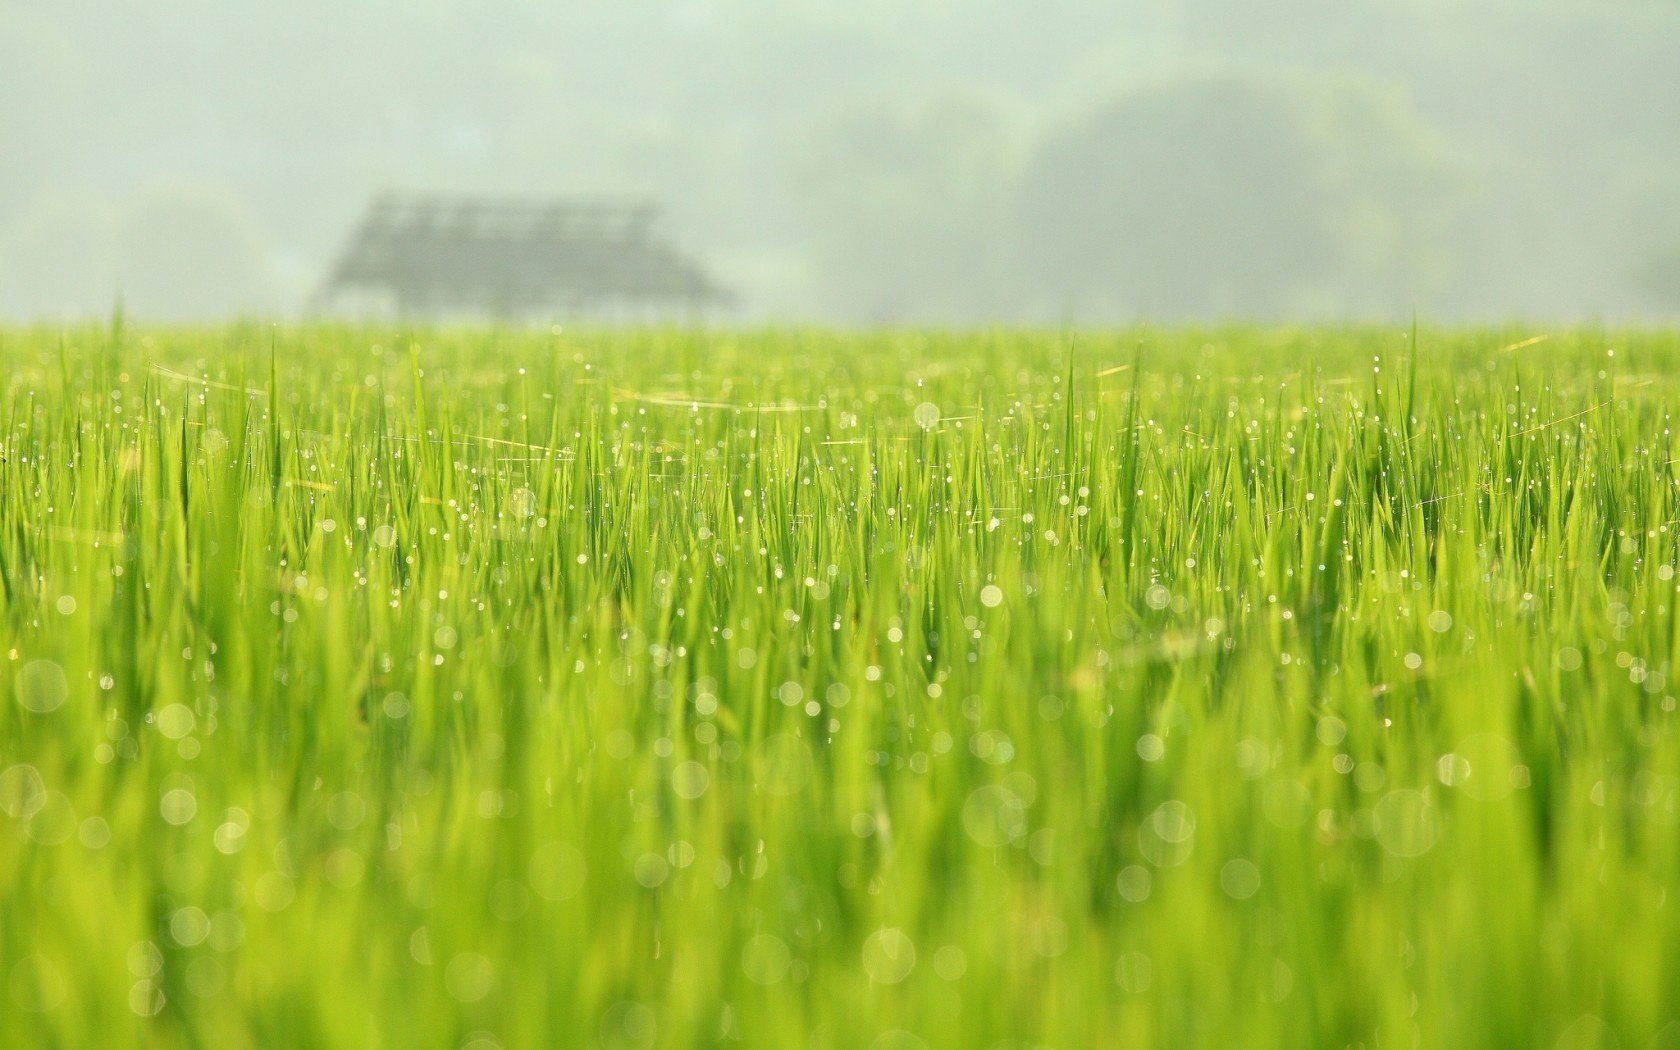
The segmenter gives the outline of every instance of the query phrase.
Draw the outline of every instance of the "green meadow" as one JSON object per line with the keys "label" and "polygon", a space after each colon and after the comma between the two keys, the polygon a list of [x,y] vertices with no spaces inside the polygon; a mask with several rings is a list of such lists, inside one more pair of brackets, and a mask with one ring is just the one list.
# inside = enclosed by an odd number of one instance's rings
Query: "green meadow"
{"label": "green meadow", "polygon": [[0,332],[0,1045],[195,1047],[878,1047],[1680,1047],[1680,617],[1680,332],[1577,329],[1200,328],[1083,332],[608,331],[127,326]]}

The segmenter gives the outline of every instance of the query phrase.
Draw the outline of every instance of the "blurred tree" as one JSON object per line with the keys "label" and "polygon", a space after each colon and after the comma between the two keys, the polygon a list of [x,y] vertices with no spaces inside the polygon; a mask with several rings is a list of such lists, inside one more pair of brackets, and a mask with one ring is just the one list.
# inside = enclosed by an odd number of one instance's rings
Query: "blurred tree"
{"label": "blurred tree", "polygon": [[1415,112],[1401,90],[1365,79],[1337,78],[1302,92],[1301,103],[1313,134],[1314,148],[1326,192],[1321,202],[1336,242],[1331,248],[1338,267],[1322,285],[1320,308],[1351,315],[1399,317],[1426,306],[1457,275],[1446,242],[1472,200],[1474,172],[1455,156],[1446,138]]}
{"label": "blurred tree", "polygon": [[819,123],[798,147],[791,169],[797,211],[803,223],[816,277],[833,303],[852,319],[877,322],[971,318],[995,315],[1007,264],[1003,234],[1016,151],[1010,124],[998,110],[976,98],[961,98],[909,110],[890,108],[852,109]]}
{"label": "blurred tree", "polygon": [[1680,243],[1668,249],[1653,251],[1635,266],[1634,278],[1637,286],[1644,296],[1645,304],[1648,308],[1668,317],[1680,316]]}
{"label": "blurred tree", "polygon": [[1049,135],[1020,182],[1013,221],[1019,259],[1042,308],[1071,318],[1136,313],[1158,317],[1210,314],[1252,316],[1323,312],[1357,303],[1362,312],[1406,310],[1427,267],[1429,230],[1446,219],[1440,210],[1441,164],[1425,130],[1390,99],[1340,82],[1304,84],[1223,77],[1171,83],[1125,94],[1090,118]]}
{"label": "blurred tree", "polygon": [[167,184],[142,195],[125,213],[116,241],[117,271],[126,305],[142,316],[182,318],[237,311],[270,310],[277,304],[273,280],[261,234],[234,198],[205,187]]}

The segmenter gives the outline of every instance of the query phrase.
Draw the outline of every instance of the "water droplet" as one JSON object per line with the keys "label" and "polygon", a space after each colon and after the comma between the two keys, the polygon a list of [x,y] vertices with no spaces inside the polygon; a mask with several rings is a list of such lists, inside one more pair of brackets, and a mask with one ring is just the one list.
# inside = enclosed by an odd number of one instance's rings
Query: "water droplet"
{"label": "water droplet", "polygon": [[191,709],[184,704],[172,703],[159,710],[156,715],[156,725],[160,733],[172,740],[180,740],[192,732],[196,724],[196,717]]}
{"label": "water droplet", "polygon": [[686,761],[676,766],[672,773],[672,786],[677,795],[688,800],[698,799],[705,793],[709,785],[710,775],[706,768],[697,761]]}
{"label": "water droplet", "polygon": [[445,984],[450,996],[463,1003],[479,1002],[490,992],[494,982],[494,966],[487,957],[476,953],[461,953],[451,959],[445,971]]}
{"label": "water droplet", "polygon": [[196,798],[191,791],[184,788],[175,788],[164,793],[160,801],[160,811],[164,820],[173,825],[183,825],[191,821],[196,814],[197,806]]}
{"label": "water droplet", "polygon": [[64,672],[58,664],[50,660],[40,659],[25,663],[18,671],[16,677],[16,693],[18,701],[25,709],[39,714],[49,713],[62,706],[68,696],[68,683]]}
{"label": "water droplet", "polygon": [[1432,848],[1437,838],[1439,819],[1428,795],[1416,789],[1397,789],[1384,796],[1373,809],[1375,835],[1380,845],[1394,856],[1406,858],[1421,856]]}
{"label": "water droplet", "polygon": [[48,790],[42,797],[40,804],[28,818],[27,832],[31,840],[42,845],[57,845],[67,841],[75,834],[78,821],[70,800],[63,793]]}
{"label": "water droplet", "polygon": [[513,490],[508,497],[508,509],[513,516],[523,519],[533,517],[537,510],[537,496],[530,488],[520,487]]}
{"label": "water droplet", "polygon": [[1153,877],[1147,868],[1133,864],[1124,868],[1118,873],[1116,881],[1117,889],[1122,898],[1132,903],[1139,903],[1147,899],[1151,893]]}
{"label": "water droplet", "polygon": [[645,853],[638,857],[633,866],[633,874],[637,882],[645,888],[653,889],[661,885],[669,875],[670,866],[666,858],[656,853]]}
{"label": "water droplet", "polygon": [[10,989],[13,1000],[27,1013],[44,1013],[55,1009],[64,1002],[66,988],[63,979],[51,962],[39,954],[22,957],[12,968],[10,979]]}
{"label": "water droplet", "polygon": [[253,887],[253,896],[260,907],[271,912],[283,911],[292,901],[295,896],[295,887],[292,879],[280,871],[271,871],[260,877]]}
{"label": "water droplet", "polygon": [[29,819],[45,801],[46,788],[38,771],[32,765],[21,764],[10,767],[0,774],[0,811],[15,819]]}
{"label": "water droplet", "polygon": [[743,947],[741,955],[741,965],[748,978],[756,984],[764,986],[774,985],[782,981],[787,974],[791,961],[791,953],[787,944],[780,938],[771,934],[761,933],[749,939]]}
{"label": "water droplet", "polygon": [[1027,803],[1010,787],[1001,783],[978,787],[968,797],[961,812],[964,829],[979,845],[990,848],[999,848],[1023,839],[1027,830]]}
{"label": "water droplet", "polygon": [[867,938],[863,946],[862,956],[864,969],[873,981],[884,984],[896,984],[908,977],[916,962],[916,951],[911,938],[897,927],[887,927],[876,931]]}
{"label": "water droplet", "polygon": [[942,979],[948,981],[956,981],[962,978],[967,970],[967,960],[965,952],[957,945],[945,945],[936,950],[933,956],[933,964],[936,974]]}
{"label": "water droplet", "polygon": [[170,936],[182,947],[193,947],[203,942],[210,932],[210,919],[202,909],[190,905],[176,910],[170,917],[169,922]]}
{"label": "water droplet", "polygon": [[1257,866],[1245,859],[1237,858],[1226,862],[1220,873],[1220,884],[1225,893],[1234,899],[1245,900],[1256,895],[1261,885],[1261,874]]}

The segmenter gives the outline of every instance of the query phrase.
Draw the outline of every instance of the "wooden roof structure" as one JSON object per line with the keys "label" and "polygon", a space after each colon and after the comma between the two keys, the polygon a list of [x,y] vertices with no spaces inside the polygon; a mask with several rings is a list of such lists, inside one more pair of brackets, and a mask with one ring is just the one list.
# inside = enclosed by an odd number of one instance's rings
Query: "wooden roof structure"
{"label": "wooden roof structure", "polygon": [[559,199],[545,202],[387,194],[375,200],[329,275],[316,302],[324,304],[374,297],[404,316],[468,314],[499,316],[685,313],[733,303],[733,296],[659,232],[659,210],[652,204]]}

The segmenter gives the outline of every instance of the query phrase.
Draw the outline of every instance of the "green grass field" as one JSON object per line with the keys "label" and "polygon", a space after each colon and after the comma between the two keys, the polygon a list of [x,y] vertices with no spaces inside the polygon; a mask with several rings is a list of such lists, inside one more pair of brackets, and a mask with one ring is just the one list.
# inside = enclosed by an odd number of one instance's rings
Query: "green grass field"
{"label": "green grass field", "polygon": [[0,332],[0,1045],[440,1047],[1568,1047],[1680,1045],[1680,750],[1680,433],[1680,332],[1320,329],[938,334],[276,330],[255,326],[199,331],[89,329]]}

